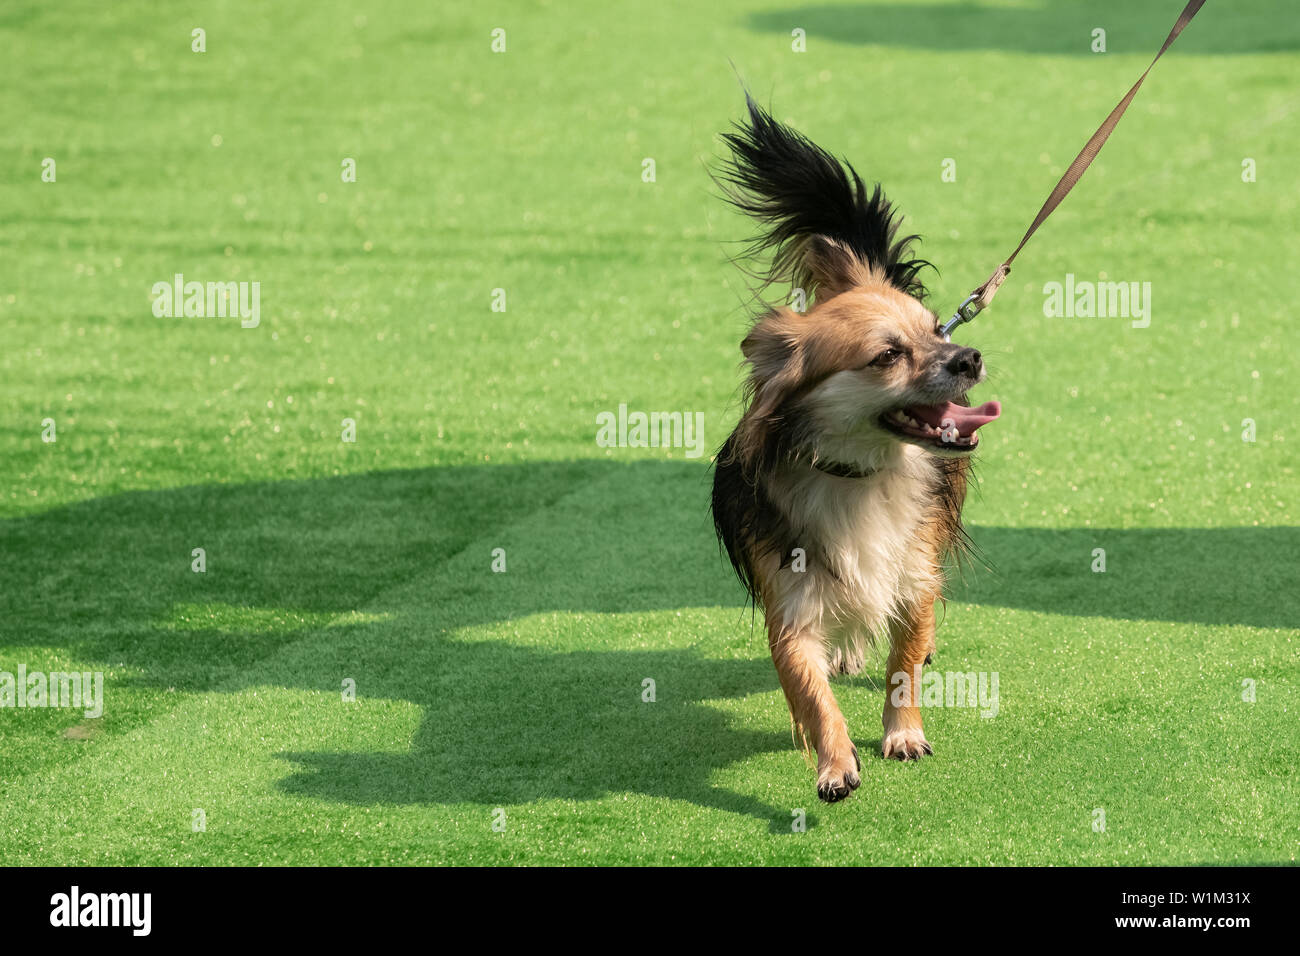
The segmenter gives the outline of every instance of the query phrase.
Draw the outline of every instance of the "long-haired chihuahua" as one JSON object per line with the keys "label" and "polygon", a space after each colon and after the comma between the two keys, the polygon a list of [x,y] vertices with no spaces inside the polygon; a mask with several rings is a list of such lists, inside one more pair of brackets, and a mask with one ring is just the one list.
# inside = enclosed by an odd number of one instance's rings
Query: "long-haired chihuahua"
{"label": "long-haired chihuahua", "polygon": [[844,798],[860,785],[861,762],[827,679],[834,673],[857,673],[877,639],[889,638],[881,756],[909,761],[931,753],[918,708],[921,670],[934,650],[935,603],[941,596],[944,564],[968,544],[961,523],[969,458],[980,440],[976,429],[1000,415],[998,402],[970,408],[965,393],[986,377],[980,352],[944,340],[937,315],[922,303],[926,292],[917,274],[930,263],[910,256],[915,236],[897,237],[899,222],[878,185],[869,194],[856,171],[772,117],[747,97],[750,122],[723,136],[731,152],[718,177],[730,202],[763,225],[751,253],[772,253],[766,281],[789,281],[803,290],[812,306],[803,314],[781,307],[760,314],[740,346],[748,369],[743,416],[717,455],[711,504],[716,531],[740,579],[765,615],[770,650],[797,732],[816,751],[818,796],[829,803]]}

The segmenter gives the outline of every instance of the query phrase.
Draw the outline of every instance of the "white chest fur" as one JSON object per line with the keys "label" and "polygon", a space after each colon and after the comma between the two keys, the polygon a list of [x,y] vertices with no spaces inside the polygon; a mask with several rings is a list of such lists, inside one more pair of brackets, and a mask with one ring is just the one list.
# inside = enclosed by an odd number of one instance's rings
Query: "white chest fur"
{"label": "white chest fur", "polygon": [[783,567],[769,566],[781,608],[783,630],[821,645],[827,665],[855,671],[861,667],[868,647],[911,605],[929,598],[939,585],[932,558],[920,533],[933,506],[934,461],[921,450],[904,445],[903,453],[891,466],[868,478],[839,478],[806,468],[787,474],[772,489],[774,500],[790,521],[797,539],[791,546],[805,549],[806,567],[801,571],[790,561]]}

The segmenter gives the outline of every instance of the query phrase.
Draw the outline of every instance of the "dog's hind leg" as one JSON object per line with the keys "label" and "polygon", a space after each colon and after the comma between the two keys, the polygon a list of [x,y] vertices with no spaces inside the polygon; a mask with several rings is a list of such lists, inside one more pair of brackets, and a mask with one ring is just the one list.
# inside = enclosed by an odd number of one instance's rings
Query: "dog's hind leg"
{"label": "dog's hind leg", "polygon": [[828,683],[826,657],[820,638],[808,632],[781,630],[774,627],[769,630],[769,643],[774,663],[793,718],[802,735],[816,749],[818,774],[817,781],[818,797],[827,802],[835,802],[848,796],[860,783],[860,763],[856,749],[849,736],[845,721]]}
{"label": "dog's hind leg", "polygon": [[894,626],[891,633],[891,647],[886,667],[887,695],[882,719],[884,731],[881,747],[883,757],[904,760],[914,760],[934,751],[924,735],[919,707],[922,669],[934,647],[935,615],[933,601],[926,601],[910,610],[905,618]]}

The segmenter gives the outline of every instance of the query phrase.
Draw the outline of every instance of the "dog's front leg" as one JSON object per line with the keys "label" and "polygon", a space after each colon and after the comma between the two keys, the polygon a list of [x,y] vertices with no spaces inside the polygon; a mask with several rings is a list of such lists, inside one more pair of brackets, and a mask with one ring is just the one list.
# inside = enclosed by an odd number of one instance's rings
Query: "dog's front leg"
{"label": "dog's front leg", "polygon": [[860,784],[860,763],[856,749],[849,736],[846,724],[827,680],[825,656],[820,639],[813,633],[773,629],[769,631],[770,649],[792,716],[805,742],[815,746],[818,759],[817,789],[819,798],[829,803],[844,799]]}
{"label": "dog's front leg", "polygon": [[881,747],[883,757],[903,760],[914,760],[934,751],[925,737],[919,708],[922,668],[934,646],[935,615],[933,601],[927,601],[912,610],[891,632],[891,648],[886,667],[887,695],[882,719],[884,731]]}

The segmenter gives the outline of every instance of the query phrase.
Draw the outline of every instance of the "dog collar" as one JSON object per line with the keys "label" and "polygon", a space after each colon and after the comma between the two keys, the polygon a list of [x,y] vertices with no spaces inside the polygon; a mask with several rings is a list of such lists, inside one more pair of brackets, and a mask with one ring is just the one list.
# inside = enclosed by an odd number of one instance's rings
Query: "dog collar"
{"label": "dog collar", "polygon": [[840,462],[814,460],[812,463],[815,468],[825,473],[836,477],[847,478],[867,478],[877,473],[878,469],[864,470],[856,466]]}

